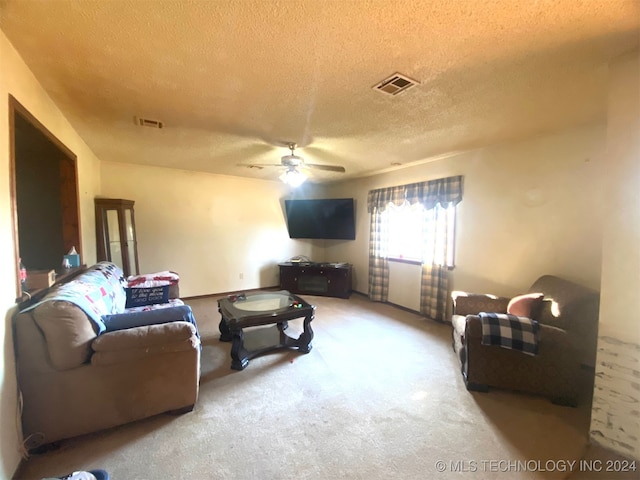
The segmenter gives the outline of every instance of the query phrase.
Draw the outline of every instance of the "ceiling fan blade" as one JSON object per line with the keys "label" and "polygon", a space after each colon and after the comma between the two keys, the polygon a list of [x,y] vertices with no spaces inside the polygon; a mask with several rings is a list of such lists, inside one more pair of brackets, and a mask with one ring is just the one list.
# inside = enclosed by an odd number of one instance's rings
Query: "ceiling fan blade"
{"label": "ceiling fan blade", "polygon": [[258,168],[269,167],[283,167],[283,165],[281,164],[237,164],[237,166],[247,167],[250,168],[254,167]]}
{"label": "ceiling fan blade", "polygon": [[314,164],[306,163],[305,161],[304,166],[315,169],[320,170],[330,171],[343,173],[346,171],[344,167],[340,166],[326,165]]}

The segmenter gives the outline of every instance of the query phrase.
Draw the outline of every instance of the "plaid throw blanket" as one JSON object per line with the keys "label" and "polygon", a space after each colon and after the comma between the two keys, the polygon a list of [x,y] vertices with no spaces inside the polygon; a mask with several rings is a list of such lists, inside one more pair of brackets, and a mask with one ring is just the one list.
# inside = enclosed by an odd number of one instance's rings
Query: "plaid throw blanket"
{"label": "plaid throw blanket", "polygon": [[482,328],[482,345],[495,345],[507,348],[521,351],[526,354],[531,355],[537,355],[538,351],[538,334],[539,326],[538,322],[529,318],[506,314],[490,313],[481,312],[479,316],[481,320]]}

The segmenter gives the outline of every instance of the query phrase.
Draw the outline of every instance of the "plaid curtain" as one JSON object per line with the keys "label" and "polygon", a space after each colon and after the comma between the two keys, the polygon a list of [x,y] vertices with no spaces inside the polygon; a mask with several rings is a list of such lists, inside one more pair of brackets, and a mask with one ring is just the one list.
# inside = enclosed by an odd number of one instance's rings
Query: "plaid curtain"
{"label": "plaid curtain", "polygon": [[447,321],[449,317],[448,309],[450,293],[450,270],[454,265],[454,256],[453,245],[455,230],[455,205],[462,200],[462,176],[457,176],[410,186],[410,190],[416,199],[424,206],[426,218],[424,224],[426,230],[421,279],[421,293],[420,297],[421,313],[434,320],[441,322]]}
{"label": "plaid curtain", "polygon": [[383,188],[370,191],[368,192],[367,211],[371,214],[380,214],[386,209],[389,203],[393,203],[398,206],[402,205],[406,200],[406,190],[405,186],[395,186],[393,187]]}
{"label": "plaid curtain", "polygon": [[386,302],[388,298],[389,270],[386,248],[388,240],[388,226],[385,221],[385,218],[376,207],[370,215],[370,232],[369,255],[369,286],[368,290],[369,298],[373,301],[377,301]]}
{"label": "plaid curtain", "polygon": [[405,186],[406,196],[406,200],[410,203],[420,202],[427,211],[439,204],[443,206],[451,204],[456,205],[462,200],[463,184],[463,176],[456,176],[411,184]]}
{"label": "plaid curtain", "polygon": [[399,206],[405,202],[405,190],[403,186],[389,187],[370,191],[368,195],[367,209],[370,215],[369,267],[369,298],[374,301],[386,302],[388,298],[389,270],[387,255],[388,235],[388,223],[382,213],[391,202]]}
{"label": "plaid curtain", "polygon": [[422,264],[422,271],[421,292],[420,305],[421,313],[434,320],[441,322],[447,321],[448,317],[447,307],[449,296],[449,272],[448,267],[434,264]]}

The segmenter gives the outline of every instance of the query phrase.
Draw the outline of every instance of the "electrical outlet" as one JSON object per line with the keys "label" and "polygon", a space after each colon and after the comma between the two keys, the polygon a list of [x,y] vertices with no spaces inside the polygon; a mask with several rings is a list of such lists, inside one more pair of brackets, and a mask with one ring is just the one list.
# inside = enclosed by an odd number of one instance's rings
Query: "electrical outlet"
{"label": "electrical outlet", "polygon": [[240,273],[239,274],[239,279],[242,280],[243,280],[244,276],[242,272]]}

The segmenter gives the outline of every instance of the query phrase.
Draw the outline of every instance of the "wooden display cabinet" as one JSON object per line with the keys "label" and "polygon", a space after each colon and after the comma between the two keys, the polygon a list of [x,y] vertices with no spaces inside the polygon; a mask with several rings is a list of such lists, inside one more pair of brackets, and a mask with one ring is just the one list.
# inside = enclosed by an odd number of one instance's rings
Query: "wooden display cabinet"
{"label": "wooden display cabinet", "polygon": [[139,268],[134,210],[134,201],[121,199],[96,198],[95,203],[97,254],[98,261],[110,261],[121,267],[126,277],[139,274]]}

